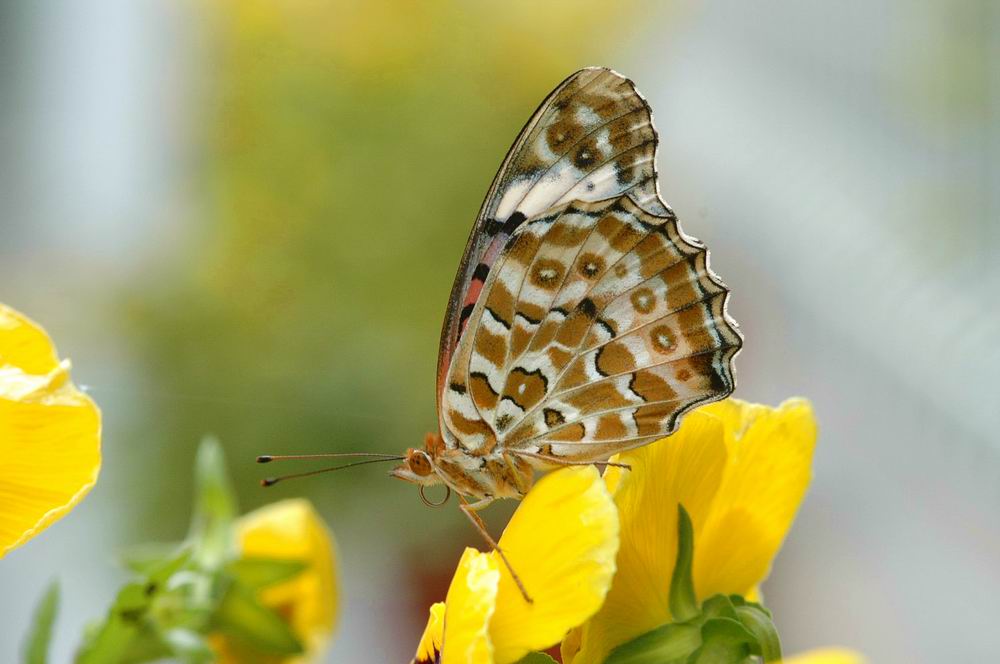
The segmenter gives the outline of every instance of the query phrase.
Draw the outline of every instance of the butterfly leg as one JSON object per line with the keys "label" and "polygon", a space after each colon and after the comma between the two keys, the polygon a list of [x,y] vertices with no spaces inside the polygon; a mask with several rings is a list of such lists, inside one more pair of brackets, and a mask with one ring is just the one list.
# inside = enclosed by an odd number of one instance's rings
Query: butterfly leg
{"label": "butterfly leg", "polygon": [[514,581],[526,602],[532,604],[533,600],[528,594],[520,578],[507,559],[504,553],[489,533],[477,510],[484,508],[492,502],[493,498],[486,498],[473,503],[468,503],[463,497],[459,505],[461,509],[481,535],[487,542],[499,555],[501,559],[511,574]]}

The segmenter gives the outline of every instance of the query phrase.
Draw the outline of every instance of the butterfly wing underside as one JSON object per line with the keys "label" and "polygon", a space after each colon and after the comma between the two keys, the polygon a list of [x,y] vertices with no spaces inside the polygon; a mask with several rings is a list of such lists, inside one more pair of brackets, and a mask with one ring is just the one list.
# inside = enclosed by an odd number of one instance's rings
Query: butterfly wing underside
{"label": "butterfly wing underside", "polygon": [[680,415],[697,405],[725,397],[734,390],[732,359],[743,341],[726,312],[727,289],[709,269],[707,248],[681,232],[674,217],[651,215],[626,194],[615,198],[592,202],[573,201],[528,220],[515,232],[489,275],[449,371],[442,418],[459,445],[471,454],[487,454],[497,449],[523,451],[577,461],[600,460],[625,449],[651,442],[674,431]]}
{"label": "butterfly wing underside", "polygon": [[439,348],[438,375],[438,413],[442,413],[447,374],[456,349],[492,267],[514,232],[528,219],[571,200],[596,201],[627,193],[635,203],[657,216],[670,213],[658,195],[655,167],[656,135],[648,105],[629,80],[605,67],[579,70],[560,84],[541,104],[521,132],[506,157],[488,193],[468,241],[449,300]]}

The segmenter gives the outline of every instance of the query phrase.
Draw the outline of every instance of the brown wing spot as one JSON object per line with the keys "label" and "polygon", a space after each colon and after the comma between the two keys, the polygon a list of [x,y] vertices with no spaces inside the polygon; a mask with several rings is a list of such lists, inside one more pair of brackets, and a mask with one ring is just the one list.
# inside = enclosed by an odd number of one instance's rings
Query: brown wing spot
{"label": "brown wing spot", "polygon": [[598,418],[595,434],[595,440],[619,440],[629,437],[629,431],[618,414],[607,414]]}
{"label": "brown wing spot", "polygon": [[547,392],[547,380],[539,369],[529,373],[521,367],[515,367],[509,374],[502,398],[508,399],[523,410],[527,410],[538,404],[545,396]]}
{"label": "brown wing spot", "polygon": [[709,312],[705,307],[699,305],[690,307],[681,311],[676,314],[679,326],[685,339],[690,347],[695,350],[707,349],[714,345],[712,337],[708,329],[714,325]]}
{"label": "brown wing spot", "polygon": [[613,215],[607,215],[598,222],[597,229],[599,233],[603,236],[611,247],[618,252],[624,253],[632,249],[636,244],[643,237],[642,233],[631,225],[622,221]]}
{"label": "brown wing spot", "polygon": [[541,238],[534,233],[528,232],[523,232],[516,235],[509,245],[507,251],[507,262],[514,261],[520,264],[520,268],[529,264],[541,242]]}
{"label": "brown wing spot", "polygon": [[645,401],[649,402],[670,400],[676,397],[676,393],[664,379],[657,375],[652,371],[646,370],[635,372],[630,382],[629,388]]}
{"label": "brown wing spot", "polygon": [[550,361],[556,369],[562,369],[573,357],[573,353],[565,350],[554,345],[551,345],[546,351]]}
{"label": "brown wing spot", "polygon": [[505,326],[509,327],[513,319],[515,302],[513,296],[501,280],[495,280],[492,285],[486,305],[497,319],[501,321]]}
{"label": "brown wing spot", "polygon": [[544,420],[547,427],[551,428],[565,422],[565,417],[557,410],[549,408],[543,409]]}
{"label": "brown wing spot", "polygon": [[674,334],[668,325],[662,324],[654,327],[650,330],[649,339],[656,351],[662,354],[668,354],[672,352],[676,349],[676,342]]}
{"label": "brown wing spot", "polygon": [[457,433],[471,436],[480,434],[485,436],[486,444],[482,447],[492,449],[496,442],[495,436],[492,430],[483,420],[478,418],[474,419],[467,418],[461,413],[453,409],[449,411],[451,423]]}
{"label": "brown wing spot", "polygon": [[571,392],[562,398],[564,402],[581,411],[595,411],[621,407],[629,405],[630,401],[625,397],[611,381],[600,381]]}
{"label": "brown wing spot", "polygon": [[677,263],[660,273],[659,278],[666,286],[666,299],[669,310],[675,311],[699,299],[693,285],[693,276],[690,269],[690,262],[686,260]]}
{"label": "brown wing spot", "polygon": [[562,154],[564,149],[574,144],[580,137],[584,130],[584,126],[576,121],[573,113],[563,113],[559,115],[559,120],[551,124],[546,130],[546,139],[549,147],[555,154]]}
{"label": "brown wing spot", "polygon": [[669,431],[674,417],[677,411],[677,406],[673,404],[652,404],[637,408],[633,416],[637,427],[639,436],[647,436],[665,434]]}
{"label": "brown wing spot", "polygon": [[573,424],[546,435],[547,440],[570,442],[577,442],[583,439],[586,432],[583,424],[579,422]]}
{"label": "brown wing spot", "polygon": [[558,343],[570,348],[576,348],[589,330],[596,315],[596,309],[592,300],[585,298],[577,306],[567,319],[561,325],[555,338]]}
{"label": "brown wing spot", "polygon": [[472,397],[475,404],[481,408],[492,409],[496,406],[498,399],[498,395],[491,387],[486,376],[478,371],[469,375],[469,383]]}
{"label": "brown wing spot", "polygon": [[547,316],[543,323],[538,329],[530,344],[529,348],[533,351],[537,352],[548,347],[553,341],[563,322],[555,316]]}
{"label": "brown wing spot", "polygon": [[559,382],[559,389],[570,389],[589,382],[589,378],[586,371],[584,357],[579,357],[572,362]]}
{"label": "brown wing spot", "polygon": [[573,164],[579,170],[584,171],[597,162],[600,156],[600,152],[594,140],[589,139],[580,142],[573,156]]}
{"label": "brown wing spot", "polygon": [[681,381],[686,381],[690,379],[692,375],[691,371],[687,367],[682,367],[676,371],[675,376]]}
{"label": "brown wing spot", "polygon": [[633,356],[623,343],[613,341],[598,349],[596,357],[596,366],[599,372],[606,376],[611,376],[630,372],[635,369],[635,360]]}
{"label": "brown wing spot", "polygon": [[477,353],[488,361],[495,367],[499,368],[503,366],[507,352],[507,337],[502,334],[493,334],[482,326],[477,331],[475,342],[475,349]]}
{"label": "brown wing spot", "polygon": [[636,290],[631,294],[630,298],[632,305],[636,312],[643,314],[647,314],[653,311],[656,305],[656,297],[654,292],[648,287],[643,287]]}
{"label": "brown wing spot", "polygon": [[623,262],[621,262],[616,265],[615,270],[615,274],[619,279],[623,279],[627,277],[629,273],[629,269],[628,265]]}
{"label": "brown wing spot", "polygon": [[577,272],[586,279],[590,280],[595,278],[604,272],[605,268],[605,260],[599,255],[591,251],[580,256],[577,262]]}
{"label": "brown wing spot", "polygon": [[532,336],[532,332],[526,328],[524,324],[516,322],[512,331],[510,343],[511,349],[511,356],[515,358],[520,356],[525,349]]}
{"label": "brown wing spot", "polygon": [[525,300],[518,301],[517,314],[527,322],[536,325],[540,324],[548,310],[540,305],[537,305]]}
{"label": "brown wing spot", "polygon": [[530,277],[531,283],[540,288],[547,290],[554,290],[561,284],[564,271],[564,265],[557,260],[544,258],[538,260],[532,268]]}
{"label": "brown wing spot", "polygon": [[565,222],[556,222],[546,235],[545,239],[546,245],[551,245],[565,247],[577,247],[581,245],[589,234],[591,230],[588,226]]}

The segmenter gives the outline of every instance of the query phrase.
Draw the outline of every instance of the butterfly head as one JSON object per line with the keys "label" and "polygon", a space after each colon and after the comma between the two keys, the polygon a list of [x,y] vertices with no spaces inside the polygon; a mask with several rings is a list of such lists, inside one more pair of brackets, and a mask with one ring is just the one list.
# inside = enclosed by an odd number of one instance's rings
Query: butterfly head
{"label": "butterfly head", "polygon": [[443,445],[439,434],[428,433],[425,438],[425,449],[408,448],[402,463],[390,472],[391,476],[422,486],[430,486],[439,484],[443,481],[435,470],[434,459]]}

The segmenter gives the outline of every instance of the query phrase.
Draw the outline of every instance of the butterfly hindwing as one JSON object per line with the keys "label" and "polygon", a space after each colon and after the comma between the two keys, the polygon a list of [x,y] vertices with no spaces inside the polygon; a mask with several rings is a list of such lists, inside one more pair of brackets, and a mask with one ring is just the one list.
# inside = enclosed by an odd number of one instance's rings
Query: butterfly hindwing
{"label": "butterfly hindwing", "polygon": [[626,195],[596,202],[574,201],[544,212],[519,227],[504,248],[469,319],[468,331],[460,341],[442,400],[442,419],[466,450],[482,455],[497,446],[577,460],[595,460],[671,433],[680,414],[698,404],[725,397],[734,389],[731,362],[742,340],[724,310],[728,291],[709,269],[706,248],[680,232],[673,214],[653,215]]}
{"label": "butterfly hindwing", "polygon": [[648,105],[629,80],[606,68],[588,68],[571,75],[548,96],[526,125],[509,152],[490,189],[472,231],[450,297],[439,349],[438,378],[439,407],[441,411],[447,373],[458,343],[493,266],[511,238],[523,223],[571,200],[590,201],[613,198],[627,192],[636,204],[656,215],[669,214],[658,195],[655,169],[656,135]]}

